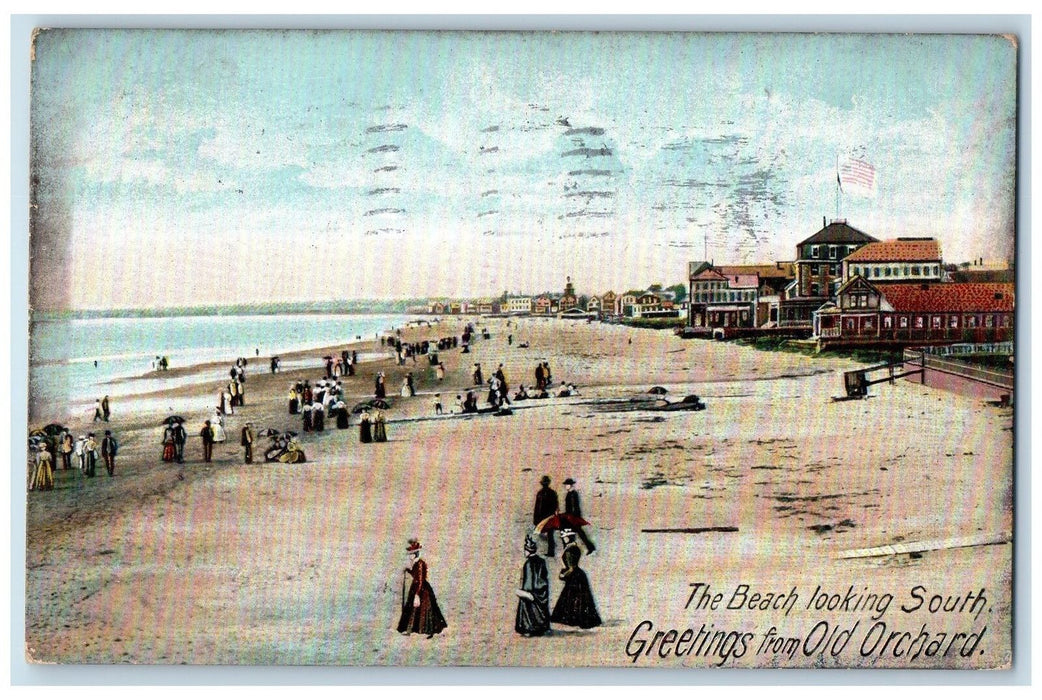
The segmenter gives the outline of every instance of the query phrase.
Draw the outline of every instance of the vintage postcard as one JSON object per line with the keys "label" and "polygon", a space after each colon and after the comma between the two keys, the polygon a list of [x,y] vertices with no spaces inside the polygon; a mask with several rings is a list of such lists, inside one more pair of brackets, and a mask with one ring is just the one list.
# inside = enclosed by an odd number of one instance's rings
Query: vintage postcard
{"label": "vintage postcard", "polygon": [[121,664],[695,668],[1010,669],[1013,655],[1015,224],[1018,39],[1004,35],[39,29],[32,41],[29,388],[26,475],[25,657],[31,664]]}

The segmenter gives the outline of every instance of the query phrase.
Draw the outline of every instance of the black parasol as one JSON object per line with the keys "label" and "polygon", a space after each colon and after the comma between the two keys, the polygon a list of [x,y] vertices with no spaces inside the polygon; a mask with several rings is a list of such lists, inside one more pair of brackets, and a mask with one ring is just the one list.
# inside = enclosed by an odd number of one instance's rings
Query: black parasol
{"label": "black parasol", "polygon": [[648,390],[649,395],[650,394],[663,395],[668,393],[666,388],[659,386],[655,386]]}
{"label": "black parasol", "polygon": [[175,423],[184,423],[186,422],[184,418],[178,415],[172,415],[165,418],[162,422],[162,424],[171,425]]}
{"label": "black parasol", "polygon": [[55,423],[52,423],[47,425],[42,428],[42,432],[48,436],[55,436],[59,435],[67,429],[63,425]]}

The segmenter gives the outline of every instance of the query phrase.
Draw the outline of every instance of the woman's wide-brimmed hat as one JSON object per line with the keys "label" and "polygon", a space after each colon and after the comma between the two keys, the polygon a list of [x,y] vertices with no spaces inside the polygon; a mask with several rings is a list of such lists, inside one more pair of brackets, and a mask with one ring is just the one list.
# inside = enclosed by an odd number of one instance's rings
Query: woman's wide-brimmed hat
{"label": "woman's wide-brimmed hat", "polygon": [[549,476],[545,475],[540,479],[540,484],[544,485],[545,486],[550,484],[551,480]]}
{"label": "woman's wide-brimmed hat", "polygon": [[414,539],[410,539],[406,548],[406,551],[410,553],[418,552],[422,547],[418,540]]}

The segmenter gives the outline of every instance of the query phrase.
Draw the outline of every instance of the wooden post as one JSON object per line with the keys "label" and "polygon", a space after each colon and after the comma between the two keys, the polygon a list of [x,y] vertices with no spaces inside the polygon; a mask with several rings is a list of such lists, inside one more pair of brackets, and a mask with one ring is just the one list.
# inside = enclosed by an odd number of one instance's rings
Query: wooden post
{"label": "wooden post", "polygon": [[921,350],[920,357],[921,371],[920,369],[921,379],[921,384],[925,386],[925,379],[926,359],[925,361],[926,354],[926,350]]}

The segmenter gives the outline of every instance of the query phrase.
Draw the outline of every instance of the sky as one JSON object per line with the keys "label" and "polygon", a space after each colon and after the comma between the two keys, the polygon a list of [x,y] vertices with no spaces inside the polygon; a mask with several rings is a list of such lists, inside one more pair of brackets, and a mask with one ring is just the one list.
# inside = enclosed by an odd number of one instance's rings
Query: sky
{"label": "sky", "polygon": [[[946,262],[1006,258],[1013,252],[1016,136],[1016,46],[1004,37],[956,35],[509,33],[53,30],[37,36],[32,72],[31,129],[34,216],[31,232],[31,305],[37,309],[126,308],[361,298],[464,297],[563,290],[566,275],[586,294],[686,282],[687,261],[709,258],[719,265],[793,260],[796,244],[836,217],[877,238],[937,236]],[[837,195],[836,163],[851,156],[870,162],[877,172],[875,196]]]}

